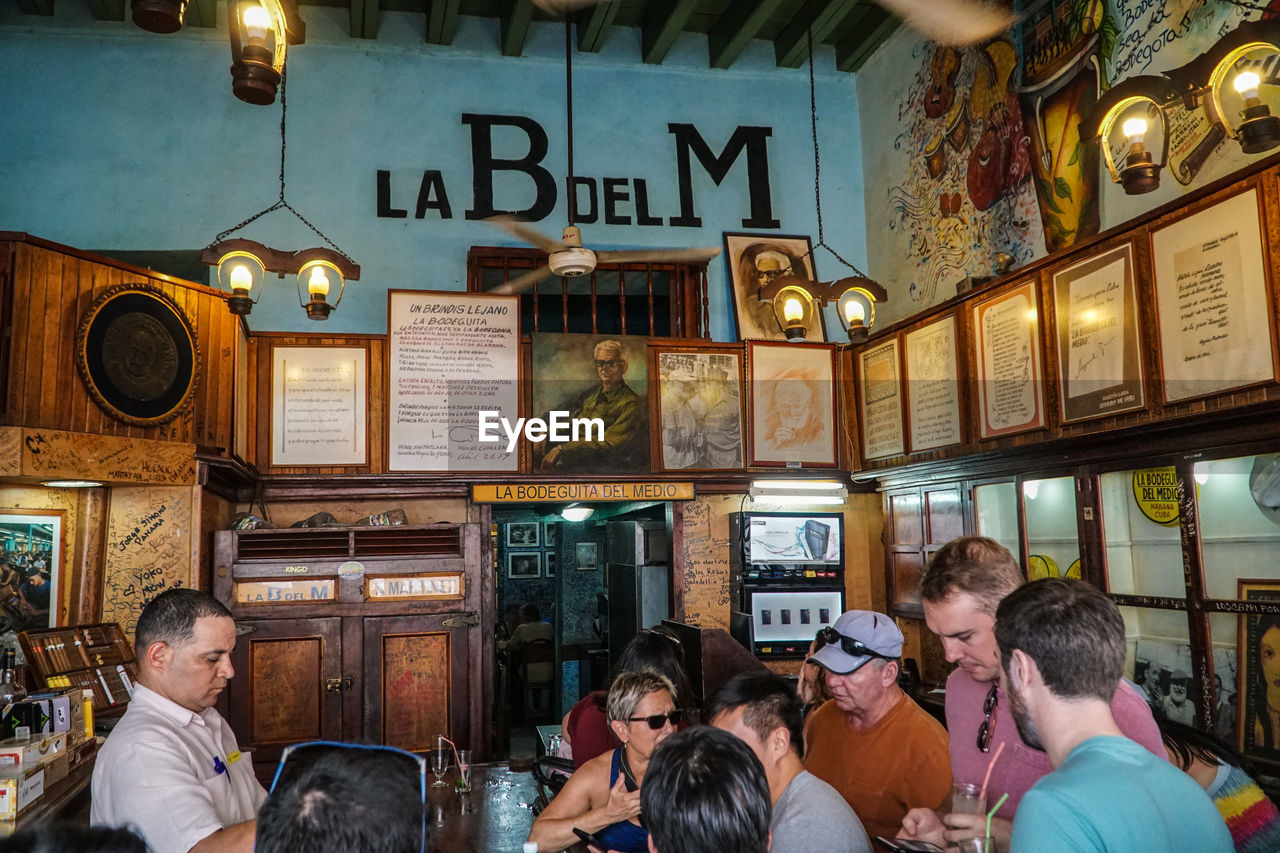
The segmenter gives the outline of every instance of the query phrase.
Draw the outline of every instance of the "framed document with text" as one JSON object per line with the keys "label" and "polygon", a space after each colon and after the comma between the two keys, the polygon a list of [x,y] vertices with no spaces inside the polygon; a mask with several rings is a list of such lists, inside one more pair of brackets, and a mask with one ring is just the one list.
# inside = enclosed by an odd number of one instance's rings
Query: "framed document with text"
{"label": "framed document with text", "polygon": [[363,465],[368,461],[367,434],[367,350],[362,347],[311,347],[277,346],[272,348],[271,465],[281,467]]}
{"label": "framed document with text", "polygon": [[1126,243],[1053,273],[1053,286],[1061,409],[1063,421],[1076,421],[1140,409],[1145,406],[1140,334],[1135,290],[1133,244]]}
{"label": "framed document with text", "polygon": [[905,382],[910,445],[913,452],[962,443],[955,315],[949,315],[904,334]]}
{"label": "framed document with text", "polygon": [[863,458],[872,459],[900,455],[905,452],[904,439],[898,339],[895,337],[879,345],[861,352],[858,361],[859,395],[863,433]]}
{"label": "framed document with text", "polygon": [[984,439],[1043,427],[1045,423],[1038,300],[1035,281],[1029,281],[973,305],[972,314],[976,352],[975,361],[979,403],[980,436]]}
{"label": "framed document with text", "polygon": [[1164,397],[1166,401],[1186,400],[1270,380],[1275,376],[1272,314],[1260,224],[1258,189],[1252,188],[1152,232],[1151,238]]}

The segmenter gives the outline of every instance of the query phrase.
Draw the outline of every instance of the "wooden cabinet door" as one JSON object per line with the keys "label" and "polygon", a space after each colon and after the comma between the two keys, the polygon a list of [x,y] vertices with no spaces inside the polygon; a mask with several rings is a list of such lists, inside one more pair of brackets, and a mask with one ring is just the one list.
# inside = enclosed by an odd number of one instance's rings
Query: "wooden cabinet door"
{"label": "wooden cabinet door", "polygon": [[254,762],[259,778],[271,779],[283,748],[292,743],[320,739],[340,740],[342,736],[341,694],[326,691],[326,679],[341,678],[341,619],[335,618],[238,620],[238,629],[245,632],[238,639],[231,661],[237,673],[226,688],[228,717],[241,749],[254,748]]}
{"label": "wooden cabinet door", "polygon": [[435,745],[436,735],[445,734],[460,747],[480,748],[482,744],[472,743],[471,708],[478,699],[479,684],[473,675],[472,647],[478,648],[479,631],[461,613],[447,613],[430,615],[367,617],[363,619],[364,720],[363,735],[369,742],[392,745],[410,750],[425,750]]}

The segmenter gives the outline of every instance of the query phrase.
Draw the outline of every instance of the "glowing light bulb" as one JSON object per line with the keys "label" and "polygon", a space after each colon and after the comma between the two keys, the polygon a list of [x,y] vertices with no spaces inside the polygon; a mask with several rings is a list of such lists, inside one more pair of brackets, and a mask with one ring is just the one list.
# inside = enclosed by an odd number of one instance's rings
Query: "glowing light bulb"
{"label": "glowing light bulb", "polygon": [[1258,88],[1261,82],[1259,75],[1251,71],[1246,71],[1237,75],[1234,79],[1232,84],[1235,91],[1241,95],[1246,101],[1251,100],[1256,100],[1258,97]]}
{"label": "glowing light bulb", "polygon": [[248,296],[252,283],[252,273],[245,264],[235,264],[232,269],[229,278],[232,291],[235,296]]}
{"label": "glowing light bulb", "polygon": [[1034,500],[1037,498],[1039,489],[1039,481],[1024,481],[1023,486],[1023,493],[1027,499]]}
{"label": "glowing light bulb", "polygon": [[258,46],[264,45],[267,31],[270,27],[270,18],[267,12],[261,5],[253,4],[245,7],[242,16],[247,32],[249,43]]}
{"label": "glowing light bulb", "polygon": [[1209,471],[1200,471],[1198,465],[1193,475],[1195,481],[1200,487],[1206,484],[1210,476]]}
{"label": "glowing light bulb", "polygon": [[1145,119],[1140,117],[1133,117],[1124,121],[1122,127],[1122,131],[1125,137],[1132,143],[1142,142],[1148,128],[1148,125]]}
{"label": "glowing light bulb", "polygon": [[308,289],[313,299],[317,299],[324,301],[327,297],[330,287],[330,281],[323,267],[317,265],[312,268],[308,280]]}
{"label": "glowing light bulb", "polygon": [[792,296],[787,298],[784,302],[783,311],[784,319],[788,322],[797,323],[803,318],[804,310],[801,300],[797,297]]}
{"label": "glowing light bulb", "polygon": [[856,299],[850,299],[846,302],[845,309],[845,317],[847,324],[851,326],[864,324],[866,319],[866,312],[865,307],[861,302]]}

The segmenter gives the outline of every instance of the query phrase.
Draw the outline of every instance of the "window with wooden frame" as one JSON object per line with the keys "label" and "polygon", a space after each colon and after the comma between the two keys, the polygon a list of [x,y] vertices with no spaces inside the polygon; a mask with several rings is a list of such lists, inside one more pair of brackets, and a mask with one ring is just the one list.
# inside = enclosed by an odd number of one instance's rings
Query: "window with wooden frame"
{"label": "window with wooden frame", "polygon": [[[522,332],[574,333],[701,338],[709,337],[706,290],[706,262],[698,263],[649,263],[601,264],[590,274],[567,279],[550,274],[520,295]],[[472,247],[468,256],[468,291],[488,292],[501,284],[545,263],[546,254],[534,249],[503,247]]]}

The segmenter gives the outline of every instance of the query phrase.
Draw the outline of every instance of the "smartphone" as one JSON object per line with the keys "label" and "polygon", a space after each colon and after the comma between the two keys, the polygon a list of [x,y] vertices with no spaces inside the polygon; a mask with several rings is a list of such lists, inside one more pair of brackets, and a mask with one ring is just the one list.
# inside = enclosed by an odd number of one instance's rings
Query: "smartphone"
{"label": "smartphone", "polygon": [[928,842],[896,838],[888,838],[881,836],[875,836],[876,840],[895,853],[943,853],[940,847]]}
{"label": "smartphone", "polygon": [[594,847],[602,853],[606,853],[609,849],[606,843],[601,840],[596,836],[577,827],[573,827],[572,831],[583,842]]}

